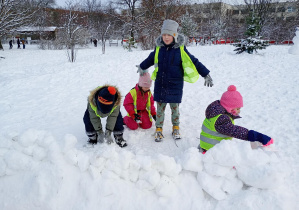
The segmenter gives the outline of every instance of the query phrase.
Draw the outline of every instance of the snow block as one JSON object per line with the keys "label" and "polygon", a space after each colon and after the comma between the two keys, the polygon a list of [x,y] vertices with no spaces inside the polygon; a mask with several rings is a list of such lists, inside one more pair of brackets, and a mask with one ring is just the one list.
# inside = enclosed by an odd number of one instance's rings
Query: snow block
{"label": "snow block", "polygon": [[204,191],[217,200],[222,200],[226,199],[227,195],[225,193],[221,188],[222,184],[223,184],[224,178],[220,177],[212,176],[203,171],[201,172],[199,172],[197,176],[197,180]]}
{"label": "snow block", "polygon": [[183,169],[186,170],[192,171],[194,172],[198,172],[203,170],[202,156],[204,156],[200,153],[199,153],[197,148],[193,147],[185,151],[184,152],[181,156],[178,162],[181,164]]}

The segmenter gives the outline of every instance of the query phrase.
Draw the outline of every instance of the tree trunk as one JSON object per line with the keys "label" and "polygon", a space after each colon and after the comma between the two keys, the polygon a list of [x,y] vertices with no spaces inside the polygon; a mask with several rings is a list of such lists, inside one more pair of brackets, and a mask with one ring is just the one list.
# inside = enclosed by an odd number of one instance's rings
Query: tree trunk
{"label": "tree trunk", "polygon": [[71,62],[74,62],[75,60],[75,54],[74,50],[75,46],[73,45],[72,44],[71,51]]}
{"label": "tree trunk", "polygon": [[105,41],[103,36],[102,39],[102,54],[105,54]]}
{"label": "tree trunk", "polygon": [[0,41],[0,50],[4,50],[4,48],[3,48],[1,40]]}

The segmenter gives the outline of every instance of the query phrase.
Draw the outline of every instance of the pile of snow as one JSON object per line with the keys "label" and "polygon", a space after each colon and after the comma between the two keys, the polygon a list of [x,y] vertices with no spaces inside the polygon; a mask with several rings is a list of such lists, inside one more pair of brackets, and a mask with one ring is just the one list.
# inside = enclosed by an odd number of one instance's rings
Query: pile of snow
{"label": "pile of snow", "polygon": [[271,209],[273,205],[280,209],[295,209],[295,202],[294,195],[280,194],[287,191],[284,181],[289,175],[291,171],[287,164],[273,152],[260,149],[252,150],[248,142],[235,140],[222,142],[203,155],[193,146],[176,158],[158,154],[152,157],[134,153],[120,148],[114,144],[109,146],[105,144],[97,145],[93,148],[76,148],[77,140],[75,136],[67,134],[62,141],[57,141],[49,132],[30,129],[18,136],[10,137],[2,135],[0,143],[0,153],[1,161],[0,172],[1,200],[0,209],[55,209],[117,209],[211,209],[206,207],[208,197],[221,202],[212,204],[214,209]]}
{"label": "pile of snow", "polygon": [[299,27],[297,27],[295,36],[292,41],[293,41],[294,45],[290,47],[289,52],[290,54],[299,55]]}

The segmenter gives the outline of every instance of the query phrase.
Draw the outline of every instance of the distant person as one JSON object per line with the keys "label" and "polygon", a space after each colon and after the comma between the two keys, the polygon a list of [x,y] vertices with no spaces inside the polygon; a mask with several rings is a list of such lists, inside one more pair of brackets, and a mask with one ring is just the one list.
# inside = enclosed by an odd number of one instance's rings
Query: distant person
{"label": "distant person", "polygon": [[156,121],[156,112],[153,97],[150,89],[152,82],[151,78],[149,73],[145,73],[144,75],[139,77],[138,83],[130,91],[126,96],[123,103],[125,108],[128,113],[128,115],[124,117],[124,123],[132,130],[136,130],[139,126],[143,129],[148,129],[152,127],[152,118]]}
{"label": "distant person", "polygon": [[273,143],[273,139],[268,136],[253,130],[249,130],[243,127],[235,125],[234,120],[240,118],[239,116],[241,107],[243,107],[243,98],[234,85],[230,85],[227,90],[227,91],[223,93],[221,99],[213,102],[208,106],[205,112],[206,117],[203,123],[202,127],[202,131],[200,135],[200,143],[198,149],[203,153],[210,149],[223,140],[229,140],[235,138],[245,140],[252,142],[257,141],[267,146]]}
{"label": "distant person", "polygon": [[97,39],[95,39],[93,40],[94,44],[94,47],[97,47]]}
{"label": "distant person", "polygon": [[18,37],[17,41],[18,49],[22,49],[20,47],[20,39]]}
{"label": "distant person", "polygon": [[169,104],[171,109],[172,132],[172,136],[174,140],[181,139],[181,137],[179,130],[180,118],[179,105],[182,99],[184,83],[184,80],[191,83],[196,82],[200,76],[204,77],[206,86],[213,87],[213,81],[209,74],[210,71],[196,58],[190,54],[184,45],[185,41],[184,36],[178,33],[177,31],[179,24],[172,20],[164,20],[161,31],[161,35],[157,38],[155,50],[138,66],[138,72],[142,75],[148,71],[148,68],[154,65],[155,69],[151,77],[152,80],[155,80],[154,95],[154,99],[157,103],[157,113],[156,128],[155,141],[160,143],[163,139],[162,129],[164,122],[164,118],[166,105]]}
{"label": "distant person", "polygon": [[25,40],[23,39],[21,40],[23,47],[24,50],[25,48]]}
{"label": "distant person", "polygon": [[[121,95],[117,88],[113,86],[108,85],[104,85],[96,88],[89,93],[88,100],[87,109],[86,109],[83,120],[85,125],[85,130],[89,140],[88,142],[91,144],[104,143],[106,140],[106,143],[110,144],[114,142],[111,136],[112,132],[114,136],[115,142],[121,147],[127,146],[126,142],[123,138],[123,134],[124,128],[122,115],[120,111],[121,99]],[[106,128],[104,133],[103,128],[101,121],[102,118],[106,118],[105,128]]]}
{"label": "distant person", "polygon": [[13,47],[13,41],[11,40],[10,39],[9,44],[10,48],[8,49],[12,49]]}

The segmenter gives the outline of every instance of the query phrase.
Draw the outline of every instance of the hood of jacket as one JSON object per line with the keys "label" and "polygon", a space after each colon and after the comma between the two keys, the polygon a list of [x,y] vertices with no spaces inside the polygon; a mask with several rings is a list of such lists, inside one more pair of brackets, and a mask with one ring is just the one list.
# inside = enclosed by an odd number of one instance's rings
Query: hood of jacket
{"label": "hood of jacket", "polygon": [[225,114],[232,118],[233,119],[242,118],[239,116],[235,116],[227,112],[225,108],[220,104],[220,100],[217,100],[215,101],[208,106],[205,113],[206,117],[207,118],[209,119],[214,117],[220,114]]}
{"label": "hood of jacket", "polygon": [[[178,48],[183,45],[184,45],[185,41],[185,39],[183,35],[179,34],[178,33],[177,41],[178,42],[174,44],[173,48]],[[163,47],[164,45],[163,38],[162,40],[162,35],[160,35],[156,40],[156,46],[158,46]]]}
{"label": "hood of jacket", "polygon": [[90,95],[88,97],[88,102],[94,106],[97,107],[96,102],[95,96],[98,92],[99,91],[104,88],[111,86],[115,88],[116,90],[116,100],[114,106],[114,107],[119,106],[120,106],[121,102],[121,94],[116,86],[105,84],[107,85],[100,86],[96,88],[91,91],[90,90]]}

